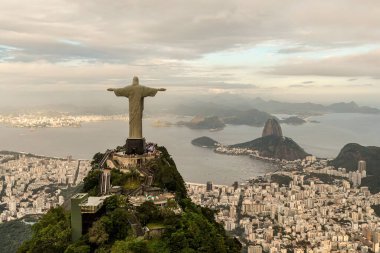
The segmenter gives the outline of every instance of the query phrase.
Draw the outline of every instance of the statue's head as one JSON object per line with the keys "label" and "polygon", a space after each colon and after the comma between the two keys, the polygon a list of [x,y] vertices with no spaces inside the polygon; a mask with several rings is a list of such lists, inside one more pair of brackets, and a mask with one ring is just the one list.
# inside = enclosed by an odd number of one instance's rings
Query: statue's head
{"label": "statue's head", "polygon": [[135,76],[133,77],[133,81],[132,85],[139,85],[139,80],[137,76]]}

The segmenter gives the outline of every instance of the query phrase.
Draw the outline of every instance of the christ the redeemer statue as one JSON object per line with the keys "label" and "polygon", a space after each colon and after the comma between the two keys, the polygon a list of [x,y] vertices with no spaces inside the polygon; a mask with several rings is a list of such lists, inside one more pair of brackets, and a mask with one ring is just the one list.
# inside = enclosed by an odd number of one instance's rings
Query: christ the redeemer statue
{"label": "christ the redeemer statue", "polygon": [[[137,140],[143,139],[142,130],[142,121],[144,105],[144,98],[148,96],[154,97],[158,91],[164,91],[167,89],[161,88],[157,89],[139,85],[139,79],[135,75],[132,85],[127,86],[123,88],[110,88],[106,90],[113,91],[116,96],[121,96],[129,98],[129,136],[128,140]],[[128,147],[128,141],[127,142]]]}

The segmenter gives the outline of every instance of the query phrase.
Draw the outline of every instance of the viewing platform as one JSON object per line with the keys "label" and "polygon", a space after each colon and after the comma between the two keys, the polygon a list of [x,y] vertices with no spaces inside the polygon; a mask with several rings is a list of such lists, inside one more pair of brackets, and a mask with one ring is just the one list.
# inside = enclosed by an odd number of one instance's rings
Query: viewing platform
{"label": "viewing platform", "polygon": [[95,213],[99,211],[102,207],[104,203],[105,199],[106,199],[112,195],[105,195],[107,196],[95,197],[88,197],[88,199],[83,202],[80,204],[79,204],[81,212],[82,213]]}

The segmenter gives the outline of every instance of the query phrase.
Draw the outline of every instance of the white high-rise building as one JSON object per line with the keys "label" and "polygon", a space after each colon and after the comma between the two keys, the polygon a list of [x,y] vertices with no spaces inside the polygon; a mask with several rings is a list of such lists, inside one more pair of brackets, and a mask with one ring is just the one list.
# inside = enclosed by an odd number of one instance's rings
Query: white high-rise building
{"label": "white high-rise building", "polygon": [[58,198],[58,202],[60,206],[61,205],[64,203],[64,198],[61,194]]}
{"label": "white high-rise building", "polygon": [[252,245],[248,246],[248,253],[262,253],[262,247],[259,245]]}
{"label": "white high-rise building", "polygon": [[9,203],[9,211],[12,212],[16,212],[17,209],[16,205],[17,206],[16,202],[13,198]]}
{"label": "white high-rise building", "polygon": [[362,160],[361,159],[358,163],[358,171],[361,172],[366,170],[366,161]]}
{"label": "white high-rise building", "polygon": [[361,183],[362,173],[358,171],[354,171],[356,172],[350,172],[350,176],[351,182],[352,182],[354,187],[356,187],[360,185]]}
{"label": "white high-rise building", "polygon": [[236,217],[236,207],[233,205],[231,205],[230,208],[230,214],[229,212],[230,218],[231,218],[235,219]]}

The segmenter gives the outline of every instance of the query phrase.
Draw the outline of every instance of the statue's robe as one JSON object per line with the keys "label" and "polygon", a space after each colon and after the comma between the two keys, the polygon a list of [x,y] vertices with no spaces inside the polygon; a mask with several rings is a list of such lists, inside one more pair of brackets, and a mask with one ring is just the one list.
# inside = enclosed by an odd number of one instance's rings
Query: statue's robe
{"label": "statue's robe", "polygon": [[114,92],[116,96],[123,96],[129,98],[129,139],[138,139],[142,138],[142,121],[144,105],[144,97],[150,96],[152,97],[156,95],[158,91],[158,89],[147,87],[140,85],[130,85],[123,88],[115,89]]}

